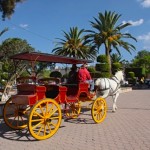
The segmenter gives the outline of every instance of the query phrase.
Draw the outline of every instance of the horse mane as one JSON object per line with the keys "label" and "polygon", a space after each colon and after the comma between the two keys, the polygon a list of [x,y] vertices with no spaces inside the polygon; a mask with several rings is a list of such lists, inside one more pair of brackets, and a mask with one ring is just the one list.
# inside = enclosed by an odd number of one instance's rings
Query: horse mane
{"label": "horse mane", "polygon": [[119,70],[114,74],[117,74],[121,72],[123,72],[123,70]]}
{"label": "horse mane", "polygon": [[100,82],[101,78],[97,78],[95,82],[95,85],[98,86]]}

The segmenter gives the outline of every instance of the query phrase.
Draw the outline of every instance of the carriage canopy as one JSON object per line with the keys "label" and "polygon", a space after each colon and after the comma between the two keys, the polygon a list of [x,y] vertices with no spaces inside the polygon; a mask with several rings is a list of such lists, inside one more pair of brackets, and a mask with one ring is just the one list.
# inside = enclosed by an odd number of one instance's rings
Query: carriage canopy
{"label": "carriage canopy", "polygon": [[24,60],[31,61],[46,62],[58,63],[71,64],[79,64],[86,63],[90,63],[94,62],[92,60],[78,59],[75,58],[62,56],[45,53],[35,52],[23,52],[25,53],[21,53],[11,56],[10,58],[14,60]]}

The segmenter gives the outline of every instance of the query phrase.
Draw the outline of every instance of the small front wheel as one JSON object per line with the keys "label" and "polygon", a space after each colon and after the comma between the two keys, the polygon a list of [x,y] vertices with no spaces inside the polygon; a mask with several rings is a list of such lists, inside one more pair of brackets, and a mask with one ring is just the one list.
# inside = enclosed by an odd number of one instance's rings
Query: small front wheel
{"label": "small front wheel", "polygon": [[55,100],[47,98],[39,101],[35,104],[31,110],[29,117],[29,121],[28,126],[30,134],[36,139],[39,140],[43,140],[49,138],[55,134],[60,126],[62,118],[61,110],[59,105]]}
{"label": "small front wheel", "polygon": [[101,98],[97,98],[93,103],[91,111],[92,117],[95,123],[100,123],[106,118],[107,110],[107,104],[105,99],[100,97]]}
{"label": "small front wheel", "polygon": [[75,102],[69,103],[66,104],[65,113],[67,118],[72,118],[73,119],[78,117],[80,113],[81,109],[81,105],[79,101]]}

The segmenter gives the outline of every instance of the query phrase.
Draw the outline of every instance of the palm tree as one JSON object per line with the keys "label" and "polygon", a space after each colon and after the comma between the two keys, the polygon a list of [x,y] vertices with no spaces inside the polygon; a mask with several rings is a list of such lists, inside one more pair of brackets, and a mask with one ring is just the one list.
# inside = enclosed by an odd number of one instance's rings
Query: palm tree
{"label": "palm tree", "polygon": [[[6,32],[8,31],[8,28],[6,28],[1,31],[0,32],[0,36],[1,36]],[[0,57],[3,57],[3,55],[0,49]]]}
{"label": "palm tree", "polygon": [[126,61],[125,59],[122,59],[122,56],[115,53],[114,53],[112,54],[111,55],[111,63],[122,63]]}
{"label": "palm tree", "polygon": [[3,29],[0,33],[0,37],[1,36],[6,32],[8,31],[8,28]]}
{"label": "palm tree", "polygon": [[23,2],[25,0],[1,0],[0,3],[0,11],[2,14],[2,18],[4,21],[6,17],[7,18],[9,19],[15,11],[16,4],[20,2]]}
{"label": "palm tree", "polygon": [[100,47],[103,43],[105,47],[105,53],[108,59],[109,67],[109,71],[111,75],[111,60],[110,53],[112,50],[112,48],[116,50],[120,56],[121,54],[119,48],[120,47],[122,47],[130,53],[132,52],[129,50],[135,50],[135,47],[131,44],[127,42],[122,40],[124,38],[128,38],[132,39],[136,41],[136,39],[128,33],[121,33],[121,30],[130,25],[132,24],[128,23],[123,24],[123,23],[116,25],[121,15],[119,15],[114,12],[109,11],[105,11],[105,13],[104,14],[100,13],[98,14],[98,18],[93,17],[95,21],[90,21],[92,26],[96,31],[90,30],[85,31],[89,33],[86,37],[86,38],[91,40],[92,45],[96,47],[99,50]]}
{"label": "palm tree", "polygon": [[58,55],[66,56],[70,57],[86,59],[93,59],[95,58],[97,53],[96,49],[92,49],[95,47],[91,47],[88,43],[90,41],[86,40],[85,41],[85,37],[81,35],[84,33],[84,29],[80,30],[76,27],[74,27],[70,28],[70,29],[69,33],[68,33],[64,31],[63,30],[64,35],[64,39],[57,38],[61,41],[57,42],[56,43],[56,48],[55,48],[51,51]]}

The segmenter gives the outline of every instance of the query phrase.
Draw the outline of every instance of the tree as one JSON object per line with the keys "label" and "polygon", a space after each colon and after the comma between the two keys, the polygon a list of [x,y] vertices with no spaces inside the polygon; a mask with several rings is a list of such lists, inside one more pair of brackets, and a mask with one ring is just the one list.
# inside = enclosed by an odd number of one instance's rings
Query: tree
{"label": "tree", "polygon": [[34,48],[33,48],[28,44],[26,40],[24,40],[17,38],[9,38],[2,42],[2,44],[0,46],[0,51],[2,59],[1,60],[2,65],[3,63],[2,68],[2,73],[1,75],[5,74],[7,76],[7,80],[6,80],[6,76],[5,78],[6,82],[7,81],[14,72],[15,68],[14,63],[8,58],[12,55],[23,52],[28,51],[34,51]]}
{"label": "tree", "polygon": [[111,55],[111,62],[114,63],[118,63],[116,62],[122,63],[126,60],[122,60],[122,59],[121,55],[119,55],[115,53],[114,53],[112,54]]}
{"label": "tree", "polygon": [[94,21],[90,21],[91,24],[94,30],[87,30],[88,34],[89,33],[86,37],[88,40],[89,38],[91,42],[93,46],[94,46],[99,50],[100,46],[104,44],[105,49],[105,53],[107,57],[109,65],[109,71],[111,75],[111,60],[110,53],[114,48],[118,53],[120,56],[121,54],[119,47],[121,47],[126,50],[131,54],[131,50],[135,50],[135,47],[131,44],[125,41],[122,40],[127,38],[132,39],[136,41],[136,40],[131,34],[127,33],[122,33],[121,30],[130,25],[132,24],[128,23],[122,24],[124,23],[122,23],[118,25],[117,24],[118,21],[121,16],[121,15],[114,13],[116,12],[107,11],[106,10],[104,14],[100,13],[98,14],[98,18],[95,18],[94,16]]}
{"label": "tree", "polygon": [[[8,31],[8,28],[3,29],[0,33],[0,37],[1,36],[6,32]],[[2,54],[0,50],[0,56],[2,57],[3,54]]]}
{"label": "tree", "polygon": [[[21,62],[14,64],[12,60],[8,58],[10,57],[10,56],[21,52],[30,51],[34,51],[34,49],[28,44],[26,40],[24,40],[17,38],[8,38],[10,39],[6,39],[0,46],[1,59],[0,61],[2,65],[2,68],[0,70],[0,75],[1,81],[0,79],[1,84],[5,87],[2,97],[2,100],[6,99],[5,98],[5,96],[7,101],[8,92],[10,91],[10,88],[14,82],[17,76],[25,70],[26,64],[27,63]],[[7,90],[8,88],[9,90]]]}
{"label": "tree", "polygon": [[2,19],[5,20],[5,18],[10,18],[12,14],[13,14],[17,3],[19,2],[23,2],[25,0],[0,0],[0,12],[2,12]]}
{"label": "tree", "polygon": [[29,51],[34,51],[34,48],[33,48],[28,44],[26,40],[23,40],[19,38],[9,38],[5,40],[5,42],[4,40],[0,46],[0,53],[6,58],[7,58],[12,55],[22,52]]}
{"label": "tree", "polygon": [[85,40],[85,37],[81,35],[84,33],[84,29],[79,30],[77,27],[72,27],[74,28],[70,28],[70,29],[69,33],[68,33],[64,31],[63,30],[64,35],[64,39],[57,38],[61,41],[59,42],[58,43],[57,41],[56,46],[58,46],[51,51],[55,53],[55,54],[60,55],[72,57],[77,58],[89,59],[93,59],[95,58],[97,53],[96,49],[92,49],[94,48],[92,47],[88,44],[88,40]]}
{"label": "tree", "polygon": [[138,67],[145,68],[146,74],[150,73],[150,52],[146,50],[141,50],[141,52],[140,50],[132,61],[131,66],[132,67]]}
{"label": "tree", "polygon": [[6,32],[8,31],[8,28],[3,29],[0,33],[0,37],[1,36]]}

